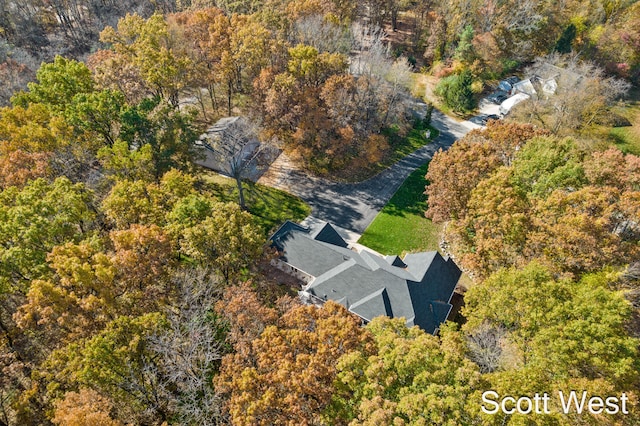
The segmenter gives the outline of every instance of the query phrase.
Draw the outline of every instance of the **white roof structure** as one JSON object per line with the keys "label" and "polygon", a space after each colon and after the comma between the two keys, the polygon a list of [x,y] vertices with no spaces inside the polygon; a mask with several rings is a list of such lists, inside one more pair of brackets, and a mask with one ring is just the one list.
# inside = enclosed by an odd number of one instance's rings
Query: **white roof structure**
{"label": "white roof structure", "polygon": [[529,95],[525,93],[518,93],[510,97],[501,103],[499,107],[499,111],[502,116],[507,115],[514,106],[523,101],[530,99]]}
{"label": "white roof structure", "polygon": [[235,163],[239,164],[250,159],[253,154],[260,145],[257,136],[247,124],[247,120],[243,117],[234,116],[221,118],[203,134],[199,138],[195,143],[196,147],[201,148],[202,159],[198,159],[194,161],[197,164],[218,172],[227,176],[233,177],[233,172],[232,168]]}
{"label": "white roof structure", "polygon": [[525,79],[514,84],[511,93],[513,95],[520,93],[523,93],[532,96],[536,95],[536,91],[530,79]]}

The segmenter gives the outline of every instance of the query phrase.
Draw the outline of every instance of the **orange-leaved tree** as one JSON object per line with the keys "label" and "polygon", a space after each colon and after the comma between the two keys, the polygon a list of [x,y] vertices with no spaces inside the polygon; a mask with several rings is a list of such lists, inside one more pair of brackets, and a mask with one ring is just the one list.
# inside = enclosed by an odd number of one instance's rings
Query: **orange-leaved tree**
{"label": "orange-leaved tree", "polygon": [[234,424],[243,425],[310,425],[319,423],[323,410],[330,404],[337,372],[336,363],[343,354],[353,351],[371,352],[373,348],[370,336],[360,325],[360,319],[347,312],[342,306],[330,301],[322,307],[310,306],[295,306],[278,318],[276,325],[267,325],[259,336],[244,347],[244,351],[224,357],[220,374],[214,381],[220,390],[229,396],[228,411]]}

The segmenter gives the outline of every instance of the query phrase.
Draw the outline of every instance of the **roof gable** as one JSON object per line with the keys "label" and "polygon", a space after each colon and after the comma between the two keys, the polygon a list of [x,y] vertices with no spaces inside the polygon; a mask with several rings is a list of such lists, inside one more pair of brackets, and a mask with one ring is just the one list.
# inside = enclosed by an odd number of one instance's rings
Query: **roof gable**
{"label": "roof gable", "polygon": [[315,240],[320,241],[337,246],[345,248],[349,245],[346,242],[331,225],[328,223],[317,231],[310,234]]}
{"label": "roof gable", "polygon": [[411,253],[406,255],[403,261],[407,266],[406,267],[407,271],[411,273],[412,276],[415,281],[421,281],[426,274],[433,261],[439,254],[438,252],[434,251],[429,252]]}
{"label": "roof gable", "polygon": [[422,306],[420,310],[416,312],[416,316],[414,319],[414,323],[419,325],[422,328],[429,333],[434,334],[442,323],[446,320],[452,308],[452,304],[434,301],[430,301]]}
{"label": "roof gable", "polygon": [[444,257],[438,253],[434,257],[420,283],[428,286],[428,295],[431,300],[439,301],[449,303],[462,272],[450,257]]}
{"label": "roof gable", "polygon": [[398,256],[387,256],[386,259],[391,265],[396,267],[403,268],[407,268],[408,265],[404,263],[404,261]]}
{"label": "roof gable", "polygon": [[302,226],[293,222],[286,220],[270,238],[271,246],[276,248],[281,251],[284,250],[284,243],[286,242],[286,238],[292,235],[292,231],[297,231],[306,233],[309,232],[309,229]]}

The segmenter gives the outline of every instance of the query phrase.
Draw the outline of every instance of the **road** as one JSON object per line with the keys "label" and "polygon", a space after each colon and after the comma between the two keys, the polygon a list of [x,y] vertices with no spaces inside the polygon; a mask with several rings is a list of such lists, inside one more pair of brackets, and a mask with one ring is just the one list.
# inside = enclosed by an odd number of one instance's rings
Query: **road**
{"label": "road", "polygon": [[477,125],[467,122],[459,123],[434,109],[432,116],[432,125],[440,132],[438,137],[431,143],[420,148],[377,175],[365,181],[357,183],[340,183],[317,177],[310,176],[293,166],[284,154],[273,163],[269,170],[258,182],[284,190],[298,196],[310,205],[312,209],[311,215],[315,218],[333,223],[343,228],[359,233],[363,232],[408,176],[412,172],[431,159],[434,153],[441,148],[446,149]]}

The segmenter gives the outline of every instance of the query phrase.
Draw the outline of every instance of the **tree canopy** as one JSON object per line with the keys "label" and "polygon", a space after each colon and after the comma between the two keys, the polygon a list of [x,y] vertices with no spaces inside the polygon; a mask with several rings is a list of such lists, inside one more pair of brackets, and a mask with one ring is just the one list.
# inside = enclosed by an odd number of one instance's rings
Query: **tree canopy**
{"label": "tree canopy", "polygon": [[[433,157],[427,177],[430,183],[426,191],[429,196],[427,215],[439,221],[450,220],[447,230],[447,240],[463,264],[479,276],[487,276],[503,267],[522,265],[537,258],[557,271],[577,274],[598,270],[608,265],[625,265],[638,255],[637,209],[632,206],[637,197],[636,168],[637,157],[631,154],[624,155],[613,148],[603,152],[581,148],[576,141],[536,135],[545,134],[532,129],[517,136],[517,124],[492,124],[485,132],[471,133],[448,150]],[[498,135],[505,131],[512,130],[511,137],[499,139],[506,150],[490,140],[491,132]]]}
{"label": "tree canopy", "polygon": [[[638,312],[640,240],[640,160],[631,143],[613,146],[612,137],[635,135],[632,129],[609,131],[635,112],[618,101],[640,77],[640,6],[634,1],[505,1],[294,0],[120,0],[0,0],[0,359],[0,426],[98,425],[117,426],[331,424],[371,425],[640,424],[638,412],[623,416],[562,415],[534,416],[483,415],[479,405],[485,389],[513,395],[576,389],[599,395],[627,393],[634,404],[638,398]],[[462,310],[434,336],[406,326],[404,319],[375,318],[368,324],[349,312],[351,300],[306,306],[293,297],[301,284],[274,267],[265,237],[275,215],[262,206],[284,199],[272,189],[243,193],[252,163],[243,154],[247,140],[272,141],[306,172],[334,178],[349,178],[384,167],[426,130],[413,98],[435,92],[452,112],[471,113],[479,94],[507,76],[522,72],[558,80],[555,96],[540,95],[514,108],[508,120],[494,121],[434,155],[427,174],[428,218],[447,223],[441,246],[470,276]],[[224,138],[238,140],[231,160],[239,196],[216,176],[195,167],[197,137],[224,116],[238,116],[256,126]],[[278,221],[292,210],[276,204]]]}
{"label": "tree canopy", "polygon": [[321,308],[313,306],[295,306],[284,313],[274,325],[267,325],[259,335],[245,346],[239,341],[238,353],[223,358],[221,372],[216,381],[221,390],[229,395],[229,411],[233,424],[255,424],[306,424],[317,423],[321,418],[321,413],[331,402],[334,381],[337,374],[336,364],[339,357],[352,350],[363,350],[366,354],[371,348],[370,339],[359,325],[359,320],[336,303],[329,301]]}
{"label": "tree canopy", "polygon": [[327,412],[327,420],[340,421],[353,425],[398,424],[416,425],[427,423],[446,425],[471,424],[478,414],[479,406],[469,400],[482,381],[476,365],[464,357],[464,343],[459,341],[455,332],[444,331],[442,341],[416,327],[407,328],[403,320],[378,317],[367,326],[376,344],[374,352],[355,351],[343,356],[338,363],[337,391],[334,395],[333,404]]}
{"label": "tree canopy", "polygon": [[[467,292],[464,312],[468,321],[461,330],[474,338],[475,343],[471,348],[472,359],[482,360],[481,351],[492,350],[496,355],[497,362],[483,366],[492,372],[484,377],[499,394],[524,394],[532,392],[564,390],[568,384],[587,390],[612,392],[626,389],[637,380],[637,339],[628,335],[625,330],[632,314],[632,306],[622,295],[609,289],[617,279],[616,274],[608,271],[585,275],[578,281],[554,278],[547,268],[534,261],[521,269],[502,270]],[[564,424],[574,424],[572,416],[551,415],[548,420]],[[490,422],[495,425],[505,420],[504,415],[496,415]],[[493,330],[500,338],[488,339],[487,329]],[[553,407],[553,412],[558,413],[560,407]],[[514,309],[504,309],[509,305]],[[587,421],[597,422],[595,418]]]}

